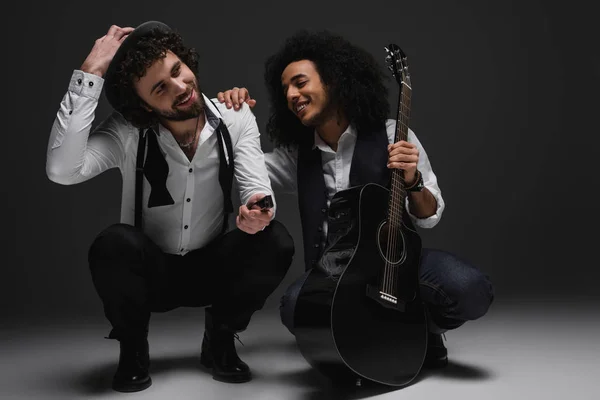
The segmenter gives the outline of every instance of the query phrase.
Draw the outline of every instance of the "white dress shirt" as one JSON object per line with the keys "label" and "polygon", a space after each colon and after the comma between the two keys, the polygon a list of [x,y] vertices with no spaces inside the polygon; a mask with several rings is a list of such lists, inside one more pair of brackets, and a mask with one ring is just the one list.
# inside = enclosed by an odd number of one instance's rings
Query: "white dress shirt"
{"label": "white dress shirt", "polygon": [[[328,195],[327,202],[328,208],[335,193],[350,188],[350,170],[357,138],[356,130],[351,125],[339,138],[337,152],[330,148],[315,131],[315,147],[320,148],[324,179]],[[297,149],[288,150],[284,148],[276,148],[273,152],[265,154],[265,160],[274,191],[289,194],[297,194]],[[437,208],[435,214],[427,218],[419,218],[411,214],[408,199],[406,201],[406,209],[415,225],[424,228],[433,228],[439,221],[445,206],[438,183],[425,150],[412,130],[408,130],[408,142],[415,144],[419,151],[419,159],[417,167],[422,174],[424,186],[430,191],[437,201]],[[389,118],[386,122],[386,128],[389,144],[395,143],[396,121]],[[327,228],[326,220],[323,227],[323,235],[326,236]]]}
{"label": "white dress shirt", "polygon": [[[122,175],[121,222],[133,225],[134,219],[136,156],[139,136],[138,129],[125,120],[121,114],[113,112],[90,133],[104,80],[96,75],[75,70],[52,127],[47,153],[47,176],[54,182],[67,185],[83,182],[111,168],[118,167]],[[159,125],[158,143],[169,166],[169,173],[166,186],[176,204],[147,208],[151,188],[148,181],[144,178],[143,201],[143,217],[144,231],[164,252],[181,255],[204,246],[221,233],[223,218],[223,194],[218,177],[220,163],[217,137],[214,126],[207,120],[200,134],[197,150],[190,162],[169,131],[164,126]],[[206,105],[217,116],[223,118],[231,137],[235,163],[234,174],[242,204],[246,204],[252,195],[260,193],[273,195],[260,144],[260,136],[254,115],[245,103],[240,111],[230,110],[215,100],[216,108],[203,94]]]}

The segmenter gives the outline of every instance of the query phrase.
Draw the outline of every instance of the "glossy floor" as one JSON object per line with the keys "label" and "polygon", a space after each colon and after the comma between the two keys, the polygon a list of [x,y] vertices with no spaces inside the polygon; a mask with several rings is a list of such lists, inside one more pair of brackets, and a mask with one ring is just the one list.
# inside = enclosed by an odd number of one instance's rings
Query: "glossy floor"
{"label": "glossy floor", "polygon": [[112,391],[110,385],[118,357],[118,342],[102,339],[108,332],[108,326],[102,316],[65,320],[31,319],[16,321],[0,333],[1,372],[0,399],[157,399],[180,400],[189,399],[291,399],[504,399],[600,399],[600,312],[596,304],[559,301],[506,301],[496,303],[485,317],[446,334],[450,365],[443,370],[422,373],[413,385],[397,390],[366,385],[359,390],[331,387],[328,382],[310,368],[297,349],[293,338],[279,322],[275,309],[259,312],[247,331],[240,335],[244,345],[237,344],[240,356],[252,367],[254,380],[244,384],[226,384],[215,381],[199,365],[199,354],[203,325],[203,311],[199,309],[184,309],[153,316],[150,337],[153,385],[145,391],[133,394],[123,394]]}

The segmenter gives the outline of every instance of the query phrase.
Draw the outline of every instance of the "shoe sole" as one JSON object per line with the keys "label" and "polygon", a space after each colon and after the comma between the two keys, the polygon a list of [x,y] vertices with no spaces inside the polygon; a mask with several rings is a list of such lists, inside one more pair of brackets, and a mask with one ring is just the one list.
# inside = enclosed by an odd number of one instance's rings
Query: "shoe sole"
{"label": "shoe sole", "polygon": [[242,376],[238,378],[233,377],[229,377],[226,375],[216,375],[213,368],[212,360],[207,360],[201,357],[200,362],[204,367],[211,371],[212,376],[214,380],[221,382],[230,383],[244,383],[252,380],[252,375],[250,374],[246,376]]}
{"label": "shoe sole", "polygon": [[112,388],[116,391],[124,393],[129,393],[142,391],[146,389],[152,385],[151,377],[148,377],[148,379],[144,381],[134,384],[117,384],[113,383]]}
{"label": "shoe sole", "polygon": [[423,367],[429,369],[436,369],[446,367],[448,364],[448,359],[449,358],[445,357],[443,358],[431,360],[427,360],[424,364]]}

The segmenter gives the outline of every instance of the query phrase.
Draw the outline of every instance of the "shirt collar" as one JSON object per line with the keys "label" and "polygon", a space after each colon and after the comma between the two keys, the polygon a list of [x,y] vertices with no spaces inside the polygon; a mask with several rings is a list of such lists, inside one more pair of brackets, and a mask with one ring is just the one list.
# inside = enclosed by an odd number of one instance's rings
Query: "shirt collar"
{"label": "shirt collar", "polygon": [[[314,143],[312,149],[318,148],[322,151],[333,151],[330,147],[319,135],[315,129],[314,134]],[[352,125],[349,125],[347,129],[342,133],[338,142],[338,146],[342,142],[347,138],[351,137],[356,138],[356,131]]]}
{"label": "shirt collar", "polygon": [[207,122],[215,129],[219,126],[220,122],[220,116],[221,114],[210,99],[203,94],[202,95],[204,99],[205,106],[204,110],[206,115]]}

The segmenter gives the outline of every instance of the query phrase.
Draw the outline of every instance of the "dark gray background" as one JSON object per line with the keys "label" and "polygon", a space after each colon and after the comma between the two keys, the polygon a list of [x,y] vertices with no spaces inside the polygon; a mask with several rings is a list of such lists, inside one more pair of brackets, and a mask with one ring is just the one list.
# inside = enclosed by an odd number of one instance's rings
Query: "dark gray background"
{"label": "dark gray background", "polygon": [[[50,182],[45,175],[45,155],[50,129],[73,69],[79,68],[94,43],[111,25],[134,26],[148,19],[160,19],[180,31],[188,44],[200,50],[200,82],[208,96],[234,86],[247,86],[258,101],[255,113],[263,131],[269,111],[262,77],[265,58],[277,49],[285,37],[300,28],[326,28],[343,35],[384,61],[383,45],[398,43],[408,55],[413,86],[411,126],[426,147],[448,208],[434,230],[421,231],[425,246],[449,250],[467,258],[491,276],[499,298],[577,298],[594,296],[598,269],[595,253],[597,217],[597,111],[600,63],[597,48],[598,28],[590,10],[574,2],[504,1],[491,5],[478,1],[343,1],[111,2],[93,3],[62,0],[43,4],[21,3],[6,10],[4,26],[3,93],[5,97],[2,168],[4,180],[2,199],[5,237],[2,241],[3,270],[0,291],[1,318],[34,314],[98,314],[102,311],[89,276],[86,257],[89,244],[101,229],[119,220],[121,177],[116,169],[76,186],[63,186]],[[284,284],[302,271],[301,238],[295,198],[279,197],[279,217],[296,238],[297,256]],[[98,121],[110,112],[103,96],[96,115]],[[392,105],[396,104],[397,85],[390,79]],[[263,137],[264,150],[272,148],[267,138]]]}

